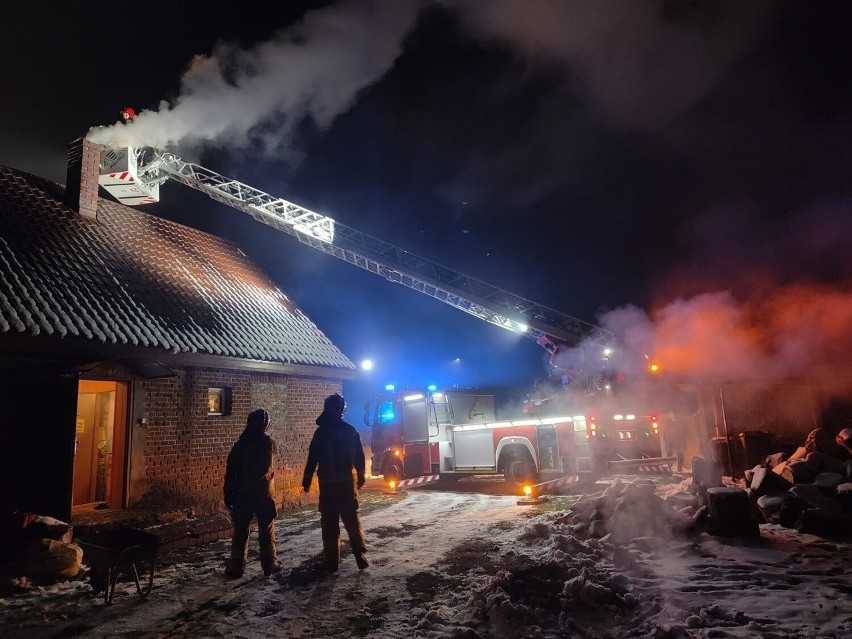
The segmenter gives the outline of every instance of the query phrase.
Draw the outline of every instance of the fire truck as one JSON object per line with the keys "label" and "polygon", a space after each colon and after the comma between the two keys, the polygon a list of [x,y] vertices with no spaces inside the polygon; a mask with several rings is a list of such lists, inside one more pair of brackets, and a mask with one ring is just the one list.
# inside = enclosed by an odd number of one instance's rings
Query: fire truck
{"label": "fire truck", "polygon": [[501,418],[495,413],[495,395],[475,389],[452,388],[439,391],[402,390],[389,389],[365,410],[365,423],[371,430],[372,472],[395,484],[416,478],[451,480],[470,475],[503,475],[508,482],[519,485],[549,481],[562,477],[591,479],[608,470],[612,462],[642,463],[635,461],[661,458],[659,416],[612,412],[614,404],[608,401],[595,401],[600,412],[534,417]]}
{"label": "fire truck", "polygon": [[[491,285],[343,225],[335,220],[153,147],[105,147],[101,148],[99,184],[122,204],[137,206],[160,201],[160,186],[170,179],[202,192],[214,200],[248,214],[256,220],[292,236],[304,244],[508,330],[533,339],[551,354],[551,364],[574,389],[609,391],[609,376],[597,370],[597,364],[609,362],[615,340],[609,331]],[[458,421],[471,397],[454,391],[441,394],[427,393],[413,400],[414,392],[379,402],[392,410],[380,409],[369,423],[374,429],[373,442],[378,452],[377,466],[389,477],[406,477],[435,472],[449,476],[477,473],[503,474],[514,481],[546,474],[592,472],[601,461],[614,456],[659,457],[658,424],[655,417],[632,418],[624,411],[612,411],[612,419],[589,414],[589,410],[498,420],[489,401],[479,395],[475,416]],[[559,356],[568,348],[583,354],[579,361],[562,367]]]}

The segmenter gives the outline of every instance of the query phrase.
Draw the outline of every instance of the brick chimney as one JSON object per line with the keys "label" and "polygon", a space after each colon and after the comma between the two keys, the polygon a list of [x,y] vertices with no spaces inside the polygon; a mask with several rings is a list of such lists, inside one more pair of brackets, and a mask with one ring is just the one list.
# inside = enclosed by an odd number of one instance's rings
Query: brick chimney
{"label": "brick chimney", "polygon": [[97,215],[101,146],[83,138],[79,138],[68,145],[66,190],[65,199],[66,204],[87,218],[96,219]]}

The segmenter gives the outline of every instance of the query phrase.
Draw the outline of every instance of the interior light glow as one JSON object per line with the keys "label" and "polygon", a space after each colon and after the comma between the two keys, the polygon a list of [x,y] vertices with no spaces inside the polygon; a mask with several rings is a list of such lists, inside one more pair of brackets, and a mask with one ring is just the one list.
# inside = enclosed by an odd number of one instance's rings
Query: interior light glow
{"label": "interior light glow", "polygon": [[443,393],[439,392],[434,392],[432,396],[432,397],[436,399],[440,399],[443,398]]}
{"label": "interior light glow", "polygon": [[421,399],[425,396],[424,395],[420,393],[416,394],[410,395],[404,397],[404,401],[412,401],[416,400]]}
{"label": "interior light glow", "polygon": [[624,419],[624,416],[620,414],[615,414],[617,415],[614,415],[613,419],[619,421]]}
{"label": "interior light glow", "polygon": [[389,392],[393,392],[395,389],[395,385],[393,384],[386,384],[385,387],[385,391]]}
{"label": "interior light glow", "polygon": [[431,393],[433,393],[436,391],[437,387],[436,385],[432,384],[427,386],[427,390]]}
{"label": "interior light glow", "polygon": [[631,414],[627,414],[626,417],[627,420],[635,420],[635,415]]}

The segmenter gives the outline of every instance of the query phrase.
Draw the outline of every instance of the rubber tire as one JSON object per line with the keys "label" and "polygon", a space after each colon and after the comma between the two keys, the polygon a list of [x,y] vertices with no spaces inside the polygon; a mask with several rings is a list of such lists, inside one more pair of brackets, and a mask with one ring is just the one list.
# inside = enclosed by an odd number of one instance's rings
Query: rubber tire
{"label": "rubber tire", "polygon": [[504,475],[506,481],[515,485],[520,486],[526,483],[533,483],[538,479],[534,469],[533,463],[529,458],[521,457],[515,457],[507,462],[506,468]]}
{"label": "rubber tire", "polygon": [[385,482],[388,483],[391,481],[399,482],[403,477],[402,468],[398,464],[392,463],[388,463],[385,467],[382,474]]}

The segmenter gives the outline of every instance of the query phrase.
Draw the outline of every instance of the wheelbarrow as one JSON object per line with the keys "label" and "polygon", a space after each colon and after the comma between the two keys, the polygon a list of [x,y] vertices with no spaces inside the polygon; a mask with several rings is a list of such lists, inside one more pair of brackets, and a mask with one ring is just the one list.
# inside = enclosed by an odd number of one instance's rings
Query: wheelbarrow
{"label": "wheelbarrow", "polygon": [[[104,591],[105,605],[109,605],[112,601],[119,573],[129,567],[132,571],[138,594],[143,597],[149,594],[153,585],[154,573],[159,543],[159,537],[146,531],[133,528],[116,528],[85,535],[75,541],[83,550],[85,563],[90,566],[90,582],[95,593]],[[144,587],[141,585],[137,564],[150,563],[150,574]]]}

